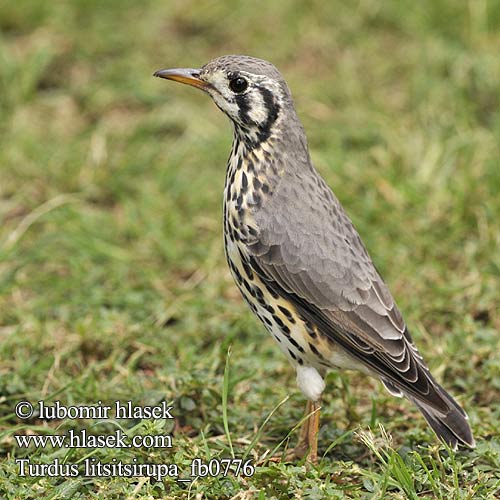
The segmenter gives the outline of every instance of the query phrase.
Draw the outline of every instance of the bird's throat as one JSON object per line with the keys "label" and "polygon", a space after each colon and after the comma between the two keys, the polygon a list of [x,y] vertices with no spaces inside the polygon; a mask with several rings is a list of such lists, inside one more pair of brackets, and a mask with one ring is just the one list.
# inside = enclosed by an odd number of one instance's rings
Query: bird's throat
{"label": "bird's throat", "polygon": [[224,221],[227,231],[234,240],[249,243],[254,239],[258,229],[255,225],[254,215],[268,200],[272,196],[278,182],[280,174],[276,163],[271,152],[272,138],[256,147],[249,149],[246,141],[242,140],[240,135],[235,131],[233,143],[227,167],[224,196]]}

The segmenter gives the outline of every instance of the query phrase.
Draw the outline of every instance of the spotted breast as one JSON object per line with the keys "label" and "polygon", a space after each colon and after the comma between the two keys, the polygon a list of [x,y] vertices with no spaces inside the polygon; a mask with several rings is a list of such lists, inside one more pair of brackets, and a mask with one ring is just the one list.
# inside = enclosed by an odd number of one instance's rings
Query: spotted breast
{"label": "spotted breast", "polygon": [[258,244],[259,228],[254,216],[262,204],[269,201],[279,181],[279,171],[273,167],[265,146],[249,149],[245,143],[236,135],[228,162],[224,194],[223,221],[224,244],[227,261],[232,275],[246,303],[267,329],[296,370],[299,387],[310,400],[317,400],[324,389],[323,379],[319,374],[323,374],[327,368],[360,368],[357,363],[336,347],[318,330],[317,326],[301,316],[286,299],[282,297],[256,272],[253,257],[248,251],[248,246]]}

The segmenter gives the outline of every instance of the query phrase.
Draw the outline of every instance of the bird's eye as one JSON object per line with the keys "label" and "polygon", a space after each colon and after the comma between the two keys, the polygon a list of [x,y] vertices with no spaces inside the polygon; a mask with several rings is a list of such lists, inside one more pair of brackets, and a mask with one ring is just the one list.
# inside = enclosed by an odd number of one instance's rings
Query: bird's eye
{"label": "bird's eye", "polygon": [[231,79],[229,83],[229,86],[232,91],[236,93],[240,93],[244,92],[247,88],[248,84],[247,80],[241,77],[238,77]]}

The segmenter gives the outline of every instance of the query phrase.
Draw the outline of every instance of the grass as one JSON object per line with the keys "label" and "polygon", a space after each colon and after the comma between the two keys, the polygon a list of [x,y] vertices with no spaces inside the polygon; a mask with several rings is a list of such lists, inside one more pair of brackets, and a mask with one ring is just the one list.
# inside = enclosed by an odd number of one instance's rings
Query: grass
{"label": "grass", "polygon": [[[500,204],[500,4],[493,0],[279,2],[109,1],[2,2],[0,26],[0,499],[292,498],[442,498],[450,499],[497,498],[500,490],[499,232]],[[323,407],[319,466],[311,467],[268,460],[294,443],[304,404],[288,364],[240,299],[225,265],[221,237],[221,195],[232,132],[226,119],[202,93],[152,78],[153,71],[161,67],[196,66],[224,53],[247,53],[272,60],[286,76],[308,135],[313,161],[346,207],[390,287],[432,371],[469,412],[478,448],[455,453],[439,446],[414,406],[388,395],[377,383],[355,373],[329,374]],[[29,457],[33,463],[82,463],[85,458],[177,464],[183,475],[194,458],[232,457],[250,457],[256,466],[253,477],[205,477],[188,484],[147,478],[19,477],[16,459]],[[41,401],[80,405],[132,400],[137,404],[174,403],[176,420],[18,420],[13,413],[17,400]],[[172,449],[18,449],[13,434],[47,435],[72,430],[111,434],[119,423],[128,436],[172,434]]]}

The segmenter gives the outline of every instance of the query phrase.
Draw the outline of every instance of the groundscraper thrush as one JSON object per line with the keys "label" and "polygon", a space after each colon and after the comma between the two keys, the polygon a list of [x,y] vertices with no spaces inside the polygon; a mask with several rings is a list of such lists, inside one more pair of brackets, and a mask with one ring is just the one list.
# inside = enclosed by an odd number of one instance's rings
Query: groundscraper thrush
{"label": "groundscraper thrush", "polygon": [[296,370],[298,386],[308,400],[307,415],[295,451],[296,457],[308,454],[311,461],[316,461],[320,398],[325,387],[324,376],[328,369],[356,369],[379,378],[391,394],[406,397],[416,405],[438,437],[453,447],[459,444],[474,446],[474,441],[466,414],[454,399],[435,381],[413,342],[406,325],[387,286],[376,269],[351,221],[333,193],[312,165],[305,134],[295,110],[290,91],[282,75],[271,63],[251,57],[231,55],[217,58],[199,69],[171,69],[156,71],[155,76],[191,85],[209,94],[217,106],[231,119],[234,129],[234,138],[228,162],[224,194],[223,229],[226,256],[232,275],[245,300],[273,337]]}

